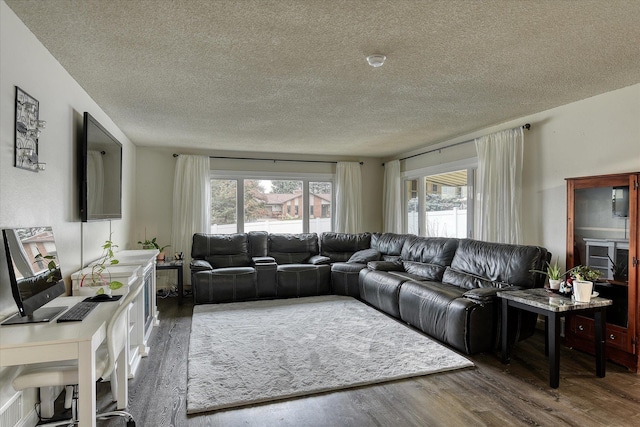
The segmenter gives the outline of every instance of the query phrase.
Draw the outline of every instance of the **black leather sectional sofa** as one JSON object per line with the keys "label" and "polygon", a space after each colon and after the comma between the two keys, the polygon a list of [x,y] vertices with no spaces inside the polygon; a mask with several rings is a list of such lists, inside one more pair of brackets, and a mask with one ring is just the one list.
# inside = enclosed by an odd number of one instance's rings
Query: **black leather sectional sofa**
{"label": "black leather sectional sofa", "polygon": [[[319,237],[315,234],[269,234],[264,231],[227,235],[196,234],[193,239],[191,271],[195,304],[216,303],[263,299],[311,296],[331,293],[356,297],[384,312],[467,354],[493,350],[498,346],[500,335],[500,304],[496,294],[497,290],[543,287],[545,277],[530,270],[542,270],[550,255],[545,248],[534,246],[497,244],[468,239],[430,238],[389,233],[364,233],[358,234],[324,233]],[[536,314],[519,312],[508,317],[514,320],[512,341],[530,336],[534,332]]]}

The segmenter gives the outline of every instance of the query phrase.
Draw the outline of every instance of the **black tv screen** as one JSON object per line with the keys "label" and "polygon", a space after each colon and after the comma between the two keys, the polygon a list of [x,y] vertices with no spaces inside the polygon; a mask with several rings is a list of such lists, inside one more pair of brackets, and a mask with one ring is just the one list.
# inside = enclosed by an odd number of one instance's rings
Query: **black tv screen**
{"label": "black tv screen", "polygon": [[122,193],[122,144],[112,135],[93,117],[86,111],[84,114],[82,140],[79,146],[80,213],[82,222],[122,218],[122,205],[121,201]]}

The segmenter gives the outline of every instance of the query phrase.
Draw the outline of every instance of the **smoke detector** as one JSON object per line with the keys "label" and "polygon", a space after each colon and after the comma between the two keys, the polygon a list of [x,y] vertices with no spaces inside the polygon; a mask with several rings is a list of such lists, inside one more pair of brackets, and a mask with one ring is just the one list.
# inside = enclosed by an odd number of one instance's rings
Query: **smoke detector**
{"label": "smoke detector", "polygon": [[381,67],[386,59],[386,55],[376,54],[375,55],[371,55],[366,58],[369,65],[375,68]]}

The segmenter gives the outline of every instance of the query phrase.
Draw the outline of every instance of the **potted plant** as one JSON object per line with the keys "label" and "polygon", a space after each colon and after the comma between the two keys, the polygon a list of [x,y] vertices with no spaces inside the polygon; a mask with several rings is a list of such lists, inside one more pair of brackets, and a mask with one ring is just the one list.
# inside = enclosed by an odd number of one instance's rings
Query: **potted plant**
{"label": "potted plant", "polygon": [[145,241],[137,241],[139,242],[137,243],[142,245],[143,249],[157,249],[159,252],[156,258],[160,261],[164,260],[165,256],[164,251],[167,247],[171,247],[168,245],[160,246],[157,242],[157,238],[155,237],[150,240],[145,237]]}
{"label": "potted plant", "polygon": [[628,276],[627,267],[626,263],[618,263],[618,264],[613,261],[609,255],[607,255],[611,263],[611,268],[613,275],[613,279],[617,281],[627,281]]}
{"label": "potted plant", "polygon": [[531,272],[535,272],[543,274],[548,276],[550,289],[554,290],[558,290],[560,287],[560,285],[566,274],[570,273],[572,270],[562,272],[558,265],[558,257],[553,265],[547,261],[547,267],[546,271],[538,270],[531,270]]}
{"label": "potted plant", "polygon": [[594,289],[593,283],[596,281],[602,276],[602,272],[600,270],[594,269],[588,266],[578,265],[572,269],[572,274],[573,278],[572,283],[574,298],[576,302],[585,303],[589,303]]}
{"label": "potted plant", "polygon": [[111,236],[102,246],[103,252],[98,261],[91,266],[91,271],[83,275],[81,280],[80,287],[85,287],[96,288],[95,295],[105,294],[105,293],[109,294],[114,290],[120,289],[123,285],[120,281],[112,281],[108,267],[111,266],[116,265],[120,262],[116,258],[113,250],[119,246],[111,242]]}

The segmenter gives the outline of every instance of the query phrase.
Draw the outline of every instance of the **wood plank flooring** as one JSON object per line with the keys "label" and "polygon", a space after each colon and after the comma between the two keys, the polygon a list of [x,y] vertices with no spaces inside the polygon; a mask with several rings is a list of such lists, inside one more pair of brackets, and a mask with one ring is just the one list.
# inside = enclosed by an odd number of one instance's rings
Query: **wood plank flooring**
{"label": "wood plank flooring", "polygon": [[[602,379],[595,377],[595,362],[592,356],[562,347],[560,388],[552,390],[548,385],[548,365],[544,353],[544,339],[542,331],[514,347],[510,365],[502,365],[498,354],[484,354],[473,356],[474,368],[312,396],[244,408],[190,416],[186,415],[186,384],[188,344],[193,306],[188,303],[178,306],[176,297],[158,300],[161,322],[152,335],[150,356],[144,359],[135,379],[130,380],[130,412],[134,415],[138,427],[263,426],[309,427],[314,426],[393,426],[636,426],[640,425],[640,376],[608,362],[606,377]],[[112,409],[108,384],[100,384],[98,388],[98,408],[104,410]],[[98,423],[102,426],[124,426],[122,418]]]}

